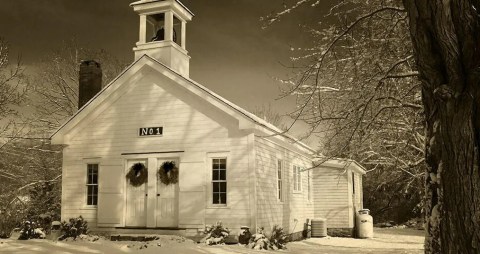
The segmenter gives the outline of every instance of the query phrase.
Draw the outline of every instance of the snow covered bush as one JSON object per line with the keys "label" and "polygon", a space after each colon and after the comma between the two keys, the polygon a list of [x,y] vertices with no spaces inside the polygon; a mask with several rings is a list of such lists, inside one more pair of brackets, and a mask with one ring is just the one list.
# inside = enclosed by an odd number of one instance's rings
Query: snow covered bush
{"label": "snow covered bush", "polygon": [[271,248],[274,249],[286,249],[286,244],[288,241],[288,237],[284,232],[283,227],[281,227],[278,225],[274,225],[272,231],[271,237],[270,238]]}
{"label": "snow covered bush", "polygon": [[206,242],[204,243],[208,245],[213,245],[224,244],[225,242],[225,238],[229,236],[230,232],[229,228],[223,227],[222,221],[218,221],[213,225],[208,225],[205,227],[204,234],[207,234],[206,235],[202,240],[202,242]]}
{"label": "snow covered bush", "polygon": [[252,235],[248,244],[247,247],[252,249],[259,250],[267,250],[272,249],[270,250],[286,249],[286,245],[288,237],[284,232],[282,227],[278,226],[279,225],[274,225],[270,238],[265,235],[263,226],[257,229],[257,233]]}
{"label": "snow covered bush", "polygon": [[249,244],[246,246],[252,249],[259,250],[268,250],[269,248],[270,242],[269,240],[264,233],[264,229],[263,227],[259,227],[258,229],[257,227],[257,233],[253,234],[250,239]]}
{"label": "snow covered bush", "polygon": [[44,231],[40,228],[38,226],[35,222],[25,221],[22,226],[20,230],[19,240],[38,239],[44,239],[46,235]]}
{"label": "snow covered bush", "polygon": [[72,237],[75,239],[80,235],[85,234],[87,234],[88,229],[88,225],[87,221],[84,220],[82,216],[80,216],[76,218],[70,218],[68,222],[64,221],[61,224],[61,230],[62,234],[59,238],[59,240],[63,240],[67,238]]}

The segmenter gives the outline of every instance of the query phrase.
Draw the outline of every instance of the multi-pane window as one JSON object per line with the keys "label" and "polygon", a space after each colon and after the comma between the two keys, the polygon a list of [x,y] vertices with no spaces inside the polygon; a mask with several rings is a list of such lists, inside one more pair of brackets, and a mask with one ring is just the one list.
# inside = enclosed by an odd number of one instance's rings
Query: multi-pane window
{"label": "multi-pane window", "polygon": [[277,194],[278,200],[283,202],[283,185],[282,168],[282,160],[278,159],[280,160],[277,160]]}
{"label": "multi-pane window", "polygon": [[227,162],[227,158],[213,158],[212,161],[212,204],[227,204],[227,180],[226,176]]}
{"label": "multi-pane window", "polygon": [[88,164],[87,167],[87,185],[86,183],[87,189],[87,205],[91,205],[96,206],[98,202],[98,164]]}
{"label": "multi-pane window", "polygon": [[353,194],[355,194],[355,175],[352,171],[352,182]]}
{"label": "multi-pane window", "polygon": [[308,201],[311,201],[311,170],[308,170],[307,173],[307,195]]}
{"label": "multi-pane window", "polygon": [[300,191],[302,190],[301,177],[301,168],[298,166],[294,165],[293,168],[293,175],[294,187],[294,191]]}

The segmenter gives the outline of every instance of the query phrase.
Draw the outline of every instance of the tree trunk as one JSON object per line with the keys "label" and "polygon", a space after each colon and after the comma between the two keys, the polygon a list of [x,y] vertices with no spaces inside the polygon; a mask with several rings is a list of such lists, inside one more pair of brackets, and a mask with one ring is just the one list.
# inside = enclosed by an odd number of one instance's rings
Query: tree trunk
{"label": "tree trunk", "polygon": [[480,2],[471,0],[403,0],[404,4],[409,16],[411,37],[415,52],[417,66],[422,84],[422,93],[425,112],[426,138],[426,161],[428,165],[426,181],[426,228],[425,253],[480,253],[480,175],[479,171],[480,117],[480,30],[479,19]]}

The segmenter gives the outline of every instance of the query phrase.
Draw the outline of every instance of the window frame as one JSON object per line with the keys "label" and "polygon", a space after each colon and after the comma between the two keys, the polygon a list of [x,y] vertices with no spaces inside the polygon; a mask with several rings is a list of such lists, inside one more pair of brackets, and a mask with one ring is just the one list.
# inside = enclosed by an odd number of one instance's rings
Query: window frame
{"label": "window frame", "polygon": [[285,183],[284,178],[284,163],[282,159],[278,158],[276,160],[276,170],[275,170],[277,178],[277,194],[276,192],[278,202],[283,203],[284,201],[284,195],[285,197],[284,190]]}
{"label": "window frame", "polygon": [[352,178],[352,193],[354,197],[356,193],[355,182],[355,174],[352,170],[351,174]]}
{"label": "window frame", "polygon": [[[229,179],[229,175],[228,171],[230,166],[228,153],[209,153],[207,156],[208,161],[207,166],[207,172],[208,192],[206,193],[207,197],[207,208],[229,208],[229,183],[228,185]],[[213,204],[213,182],[214,184],[213,175],[213,163],[214,159],[226,159],[225,168],[225,180],[217,180],[214,182],[226,182],[226,204]]]}
{"label": "window frame", "polygon": [[[85,206],[87,207],[94,208],[98,207],[99,189],[99,172],[100,164],[98,163],[87,163],[86,165],[87,167],[85,180]],[[91,169],[96,171],[96,182],[97,183],[93,183],[93,178],[89,177],[91,176],[90,171]],[[95,203],[89,204],[90,200],[90,198],[92,198],[92,202],[94,196],[96,196],[96,204],[92,204]],[[89,196],[89,188],[92,187],[96,187],[96,189],[94,188],[93,194]],[[95,164],[96,168],[90,168],[90,166],[94,166]],[[92,182],[89,181],[92,180]]]}
{"label": "window frame", "polygon": [[295,164],[293,166],[293,193],[302,193],[302,176],[301,167]]}
{"label": "window frame", "polygon": [[307,200],[308,202],[312,202],[313,201],[312,190],[312,177],[311,170],[313,169],[309,169],[307,172]]}

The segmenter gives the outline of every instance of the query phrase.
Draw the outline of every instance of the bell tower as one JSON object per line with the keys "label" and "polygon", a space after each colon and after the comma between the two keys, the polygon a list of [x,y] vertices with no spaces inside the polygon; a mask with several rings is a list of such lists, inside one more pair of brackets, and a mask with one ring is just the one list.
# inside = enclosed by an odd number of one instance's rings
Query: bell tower
{"label": "bell tower", "polygon": [[130,4],[133,8],[135,12],[139,14],[140,18],[139,40],[133,50],[135,54],[135,61],[145,54],[159,61],[185,77],[189,77],[189,63],[190,57],[186,48],[186,24],[195,15],[178,0],[141,0]]}

